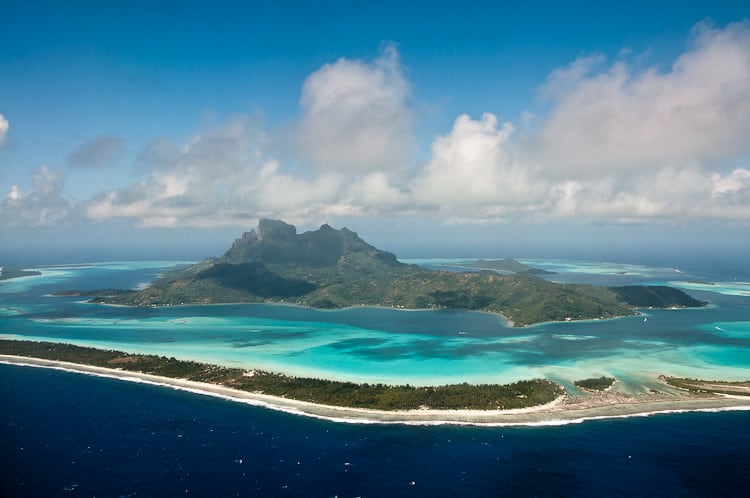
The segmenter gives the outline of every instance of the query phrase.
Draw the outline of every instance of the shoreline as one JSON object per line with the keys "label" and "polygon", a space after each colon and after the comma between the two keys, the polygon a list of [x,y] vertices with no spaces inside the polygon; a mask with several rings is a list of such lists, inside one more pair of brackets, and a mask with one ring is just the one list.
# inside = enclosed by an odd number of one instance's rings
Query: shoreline
{"label": "shoreline", "polygon": [[635,396],[612,391],[572,397],[566,394],[547,404],[526,408],[502,410],[447,410],[425,409],[388,411],[317,404],[309,402],[233,389],[220,385],[159,376],[148,374],[67,362],[0,354],[0,364],[52,369],[131,382],[148,384],[215,397],[300,416],[304,416],[342,423],[421,425],[464,425],[493,427],[506,426],[542,426],[575,424],[590,420],[638,417],[660,414],[692,412],[709,412],[733,410],[750,410],[750,397],[711,394],[699,395],[684,393],[678,396],[663,393]]}
{"label": "shoreline", "polygon": [[[500,319],[505,327],[511,329],[530,329],[544,325],[569,323],[576,324],[624,319],[644,315],[642,311],[647,308],[632,308],[633,313],[628,315],[616,315],[608,317],[585,318],[566,320],[550,320],[526,324],[517,324],[511,319],[499,312],[483,309],[453,308],[442,307],[420,308],[409,308],[376,304],[357,304],[333,308],[319,308],[303,304],[280,301],[265,301],[214,303],[189,303],[167,304],[136,305],[99,302],[89,299],[81,303],[102,306],[129,308],[171,308],[205,306],[223,306],[258,305],[288,307],[327,313],[344,312],[359,309],[369,309],[417,313],[445,311],[450,312],[478,313],[490,315]],[[685,307],[679,308],[653,308],[656,309],[693,309]],[[72,297],[52,294],[51,297]]]}

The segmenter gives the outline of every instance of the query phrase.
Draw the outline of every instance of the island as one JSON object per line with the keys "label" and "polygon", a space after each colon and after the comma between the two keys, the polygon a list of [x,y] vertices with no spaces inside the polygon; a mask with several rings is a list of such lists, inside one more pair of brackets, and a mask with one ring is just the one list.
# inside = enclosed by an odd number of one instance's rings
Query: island
{"label": "island", "polygon": [[546,380],[538,379],[503,385],[471,385],[465,384],[431,387],[391,386],[299,378],[254,370],[244,370],[163,357],[45,342],[0,340],[0,364],[51,368],[142,383],[147,383],[214,396],[285,412],[336,421],[379,423],[500,425],[527,425],[577,423],[585,420],[690,410],[750,409],[750,382],[701,381],[692,379],[675,379],[662,376],[655,380],[661,388],[635,395],[604,388],[604,383],[614,383],[614,379],[585,379],[578,382],[591,386],[580,395],[571,395],[561,386]]}
{"label": "island", "polygon": [[43,274],[36,270],[28,270],[20,268],[0,267],[0,280],[5,280],[22,277],[31,276],[37,276]]}
{"label": "island", "polygon": [[542,269],[531,267],[516,260],[511,258],[504,258],[506,259],[492,260],[480,259],[472,261],[461,263],[458,266],[481,269],[494,270],[509,273],[537,275],[554,275],[558,273]]}
{"label": "island", "polygon": [[602,376],[597,378],[591,378],[579,380],[574,382],[574,384],[577,388],[589,391],[605,391],[609,389],[613,386],[616,381],[617,380],[611,377]]}
{"label": "island", "polygon": [[503,385],[495,384],[471,385],[467,383],[427,387],[404,385],[362,384],[321,379],[296,377],[258,370],[246,370],[171,358],[78,346],[60,343],[6,340],[0,340],[0,354],[23,356],[148,374],[164,378],[180,379],[223,386],[236,390],[326,405],[384,410],[445,409],[491,410],[521,408],[545,404],[559,397],[561,387],[547,380],[535,379]]}
{"label": "island", "polygon": [[667,287],[633,286],[618,288],[549,282],[529,272],[504,274],[489,270],[455,272],[429,269],[400,262],[394,254],[378,249],[362,240],[356,233],[346,228],[335,229],[324,223],[319,229],[298,234],[295,227],[279,220],[261,219],[257,228],[245,233],[220,257],[207,258],[199,263],[168,272],[145,289],[137,291],[109,289],[102,291],[70,291],[82,295],[91,295],[94,303],[139,306],[234,303],[281,303],[328,309],[358,306],[377,306],[401,309],[455,309],[485,311],[500,314],[516,327],[544,322],[610,318],[634,315],[636,307],[689,307],[706,305],[680,290]]}

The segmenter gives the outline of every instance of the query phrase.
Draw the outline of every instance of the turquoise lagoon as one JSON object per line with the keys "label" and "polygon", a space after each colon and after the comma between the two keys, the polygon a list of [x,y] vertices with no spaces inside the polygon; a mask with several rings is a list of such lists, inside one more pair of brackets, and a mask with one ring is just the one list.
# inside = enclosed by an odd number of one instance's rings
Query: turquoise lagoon
{"label": "turquoise lagoon", "polygon": [[[139,288],[179,262],[120,262],[35,268],[43,274],[0,282],[0,338],[42,340],[170,356],[227,365],[333,379],[419,385],[470,382],[506,382],[542,376],[570,387],[575,379],[608,374],[617,377],[630,392],[647,391],[658,374],[733,380],[750,379],[750,285],[748,276],[734,276],[729,272],[702,273],[632,264],[545,260],[522,260],[529,265],[555,272],[549,280],[603,285],[666,284],[677,286],[710,303],[707,308],[678,310],[645,310],[638,316],[609,320],[544,324],[523,328],[509,327],[499,315],[461,311],[407,311],[366,307],[329,311],[273,304],[130,308],[88,304],[81,298],[51,296],[55,291],[75,289]],[[461,259],[439,260],[407,260],[431,268],[455,269]]]}

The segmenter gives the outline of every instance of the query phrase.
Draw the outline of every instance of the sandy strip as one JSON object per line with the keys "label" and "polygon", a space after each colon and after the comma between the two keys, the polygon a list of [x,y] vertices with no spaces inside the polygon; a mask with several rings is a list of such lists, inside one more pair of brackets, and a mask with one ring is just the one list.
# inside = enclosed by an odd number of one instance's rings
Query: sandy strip
{"label": "sandy strip", "polygon": [[533,426],[562,425],[600,419],[645,416],[663,413],[680,413],[694,411],[750,410],[750,397],[714,395],[710,394],[700,395],[685,394],[677,396],[663,393],[635,396],[618,393],[604,393],[585,398],[562,396],[547,404],[529,408],[502,410],[438,410],[426,409],[399,411],[390,411],[332,406],[237,390],[213,384],[157,376],[149,374],[57,361],[9,355],[0,355],[0,364],[4,364],[48,368],[160,386],[216,397],[293,414],[346,423],[378,424],[437,425]]}

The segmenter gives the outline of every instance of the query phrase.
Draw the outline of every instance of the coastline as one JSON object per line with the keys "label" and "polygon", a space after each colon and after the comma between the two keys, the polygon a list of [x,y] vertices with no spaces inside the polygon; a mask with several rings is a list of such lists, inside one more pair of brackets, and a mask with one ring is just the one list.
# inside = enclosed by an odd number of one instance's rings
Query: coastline
{"label": "coastline", "polygon": [[[518,324],[500,312],[483,309],[451,308],[445,307],[409,308],[379,304],[357,304],[334,308],[319,308],[303,304],[281,301],[259,301],[215,303],[192,303],[139,305],[108,303],[88,300],[81,303],[102,306],[129,308],[171,308],[205,306],[217,307],[222,306],[251,305],[258,305],[287,307],[311,310],[318,312],[329,313],[345,312],[350,310],[363,309],[376,309],[412,313],[443,311],[450,311],[487,314],[499,318],[505,327],[515,329],[531,329],[544,325],[569,323],[574,324],[589,323],[623,319],[644,315],[643,308],[633,308],[633,313],[628,315],[616,315],[608,317],[592,318],[576,318],[569,320],[550,320],[528,324]],[[690,308],[675,308],[679,309],[692,309]],[[52,297],[60,297],[53,294]]]}
{"label": "coastline", "polygon": [[52,369],[159,386],[211,396],[292,414],[343,423],[373,424],[435,425],[511,426],[535,426],[564,425],[599,419],[638,417],[660,414],[699,411],[750,410],[750,397],[710,394],[698,394],[684,393],[677,396],[663,393],[634,396],[611,391],[583,397],[563,395],[547,404],[526,408],[502,410],[446,410],[424,409],[396,411],[386,411],[325,405],[233,389],[219,385],[74,363],[0,354],[0,364]]}

